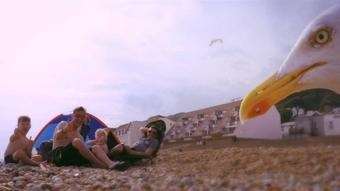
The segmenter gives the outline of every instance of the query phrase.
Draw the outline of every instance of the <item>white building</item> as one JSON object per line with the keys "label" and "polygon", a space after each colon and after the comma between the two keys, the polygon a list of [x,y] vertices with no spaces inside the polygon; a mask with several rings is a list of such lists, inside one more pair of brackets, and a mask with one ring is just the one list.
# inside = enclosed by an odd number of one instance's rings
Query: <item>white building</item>
{"label": "white building", "polygon": [[282,137],[311,136],[325,136],[340,135],[340,109],[336,107],[331,113],[322,114],[316,111],[307,111],[305,115],[301,115],[297,116],[293,122],[289,122],[281,124],[282,133]]}
{"label": "white building", "polygon": [[141,137],[141,133],[140,133],[139,129],[145,125],[145,122],[141,121],[134,121],[127,124],[122,125],[116,128],[116,134],[124,144],[131,146]]}
{"label": "white building", "polygon": [[323,116],[323,120],[322,120],[324,135],[328,136],[329,135],[340,135],[340,112],[336,112],[334,111],[333,113],[327,114]]}
{"label": "white building", "polygon": [[282,134],[282,138],[289,137],[291,130],[292,129],[296,128],[296,125],[294,121],[290,122],[282,123],[281,126]]}

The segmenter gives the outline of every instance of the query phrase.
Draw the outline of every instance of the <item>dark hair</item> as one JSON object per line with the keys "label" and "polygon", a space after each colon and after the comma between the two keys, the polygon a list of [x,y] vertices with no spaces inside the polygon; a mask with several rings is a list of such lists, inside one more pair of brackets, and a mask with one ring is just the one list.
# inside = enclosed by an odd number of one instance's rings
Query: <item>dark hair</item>
{"label": "dark hair", "polygon": [[162,120],[157,120],[159,121],[155,121],[150,123],[146,125],[146,127],[150,127],[156,130],[157,132],[157,138],[161,144],[162,140],[163,141],[166,125],[165,124]]}
{"label": "dark hair", "polygon": [[20,116],[18,119],[18,123],[23,122],[30,122],[31,121],[30,117],[26,116]]}
{"label": "dark hair", "polygon": [[77,112],[86,112],[86,109],[84,107],[80,106],[81,107],[78,107],[73,110],[73,114]]}

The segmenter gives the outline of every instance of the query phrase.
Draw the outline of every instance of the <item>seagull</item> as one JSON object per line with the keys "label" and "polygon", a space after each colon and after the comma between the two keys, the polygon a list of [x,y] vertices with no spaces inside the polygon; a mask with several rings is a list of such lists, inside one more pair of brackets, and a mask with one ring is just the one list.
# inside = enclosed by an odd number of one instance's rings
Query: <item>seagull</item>
{"label": "seagull", "polygon": [[242,123],[264,114],[273,106],[294,93],[317,88],[328,89],[340,95],[340,6],[338,5],[327,10],[314,19],[304,30],[287,57],[276,73],[275,73],[245,96],[241,103],[240,112],[240,119]]}
{"label": "seagull", "polygon": [[223,40],[221,39],[215,39],[211,40],[211,41],[209,45],[210,46],[211,46],[218,42],[223,43]]}

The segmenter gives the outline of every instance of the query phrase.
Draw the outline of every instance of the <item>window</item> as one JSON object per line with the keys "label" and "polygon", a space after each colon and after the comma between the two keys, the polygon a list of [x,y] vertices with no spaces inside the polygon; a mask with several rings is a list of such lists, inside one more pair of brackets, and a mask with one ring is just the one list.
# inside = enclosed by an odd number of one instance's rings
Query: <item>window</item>
{"label": "window", "polygon": [[231,116],[229,122],[231,125],[238,119],[234,116]]}
{"label": "window", "polygon": [[202,132],[203,136],[209,135],[209,131],[207,130],[203,130]]}
{"label": "window", "polygon": [[204,118],[204,114],[199,114],[196,116],[200,119],[203,119]]}
{"label": "window", "polygon": [[215,114],[217,118],[217,120],[221,120],[223,117],[223,111],[215,111]]}
{"label": "window", "polygon": [[215,111],[216,115],[221,115],[223,112],[219,110],[220,111]]}
{"label": "window", "polygon": [[329,121],[328,127],[331,131],[332,129],[333,131],[334,127],[333,121]]}
{"label": "window", "polygon": [[235,128],[227,128],[227,130],[226,130],[228,134],[230,134],[234,132]]}
{"label": "window", "polygon": [[223,111],[222,111],[218,110],[220,111],[215,111],[215,115],[218,117],[222,117],[223,115]]}

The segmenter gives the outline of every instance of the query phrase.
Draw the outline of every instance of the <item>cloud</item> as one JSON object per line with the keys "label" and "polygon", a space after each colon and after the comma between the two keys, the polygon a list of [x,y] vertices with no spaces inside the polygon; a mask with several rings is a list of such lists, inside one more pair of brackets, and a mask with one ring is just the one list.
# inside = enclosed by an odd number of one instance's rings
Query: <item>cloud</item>
{"label": "cloud", "polygon": [[[164,59],[159,50],[166,52],[177,49],[170,44],[171,39],[165,38],[175,31],[179,21],[184,21],[196,12],[195,4],[190,1],[183,3],[154,3],[137,5],[127,2],[95,1],[63,1],[53,2],[41,1],[23,2],[13,1],[2,3],[0,10],[0,23],[2,27],[0,38],[0,68],[2,72],[0,83],[1,99],[6,101],[0,102],[2,126],[6,127],[1,137],[9,137],[9,133],[13,130],[17,116],[24,114],[32,115],[33,125],[30,135],[35,135],[48,120],[60,112],[69,113],[73,107],[80,105],[86,106],[90,112],[98,116],[110,125],[116,125],[138,117],[133,112],[128,115],[131,110],[130,103],[126,103],[125,98],[131,96],[125,85],[133,83],[144,77],[138,71],[138,67],[151,70],[156,63],[160,69]],[[128,63],[133,63],[129,68]]]}

